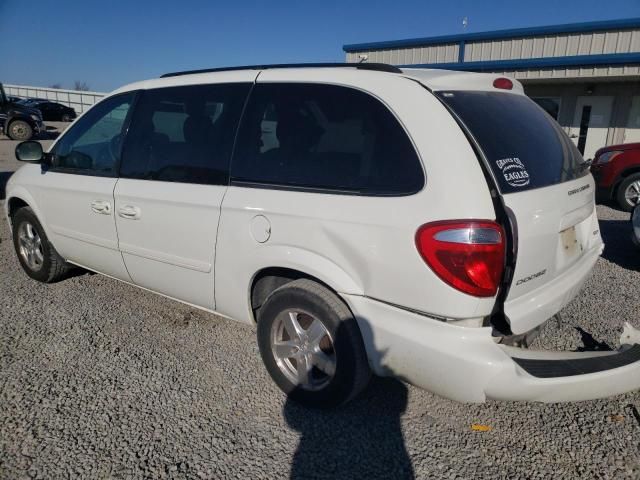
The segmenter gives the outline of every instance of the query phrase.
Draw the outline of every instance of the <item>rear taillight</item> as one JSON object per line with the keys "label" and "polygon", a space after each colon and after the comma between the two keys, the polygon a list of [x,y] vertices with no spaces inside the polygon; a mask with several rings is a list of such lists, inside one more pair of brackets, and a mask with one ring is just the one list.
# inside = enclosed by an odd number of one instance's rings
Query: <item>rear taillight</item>
{"label": "rear taillight", "polygon": [[505,261],[505,236],[503,228],[495,222],[486,220],[457,220],[455,221],[443,221],[426,224],[420,227],[416,234],[416,243],[419,253],[430,268],[449,285],[467,294],[479,297],[490,297],[496,295],[503,273]]}
{"label": "rear taillight", "polygon": [[495,88],[502,89],[511,90],[513,87],[513,83],[510,79],[503,77],[499,77],[494,80],[493,85]]}

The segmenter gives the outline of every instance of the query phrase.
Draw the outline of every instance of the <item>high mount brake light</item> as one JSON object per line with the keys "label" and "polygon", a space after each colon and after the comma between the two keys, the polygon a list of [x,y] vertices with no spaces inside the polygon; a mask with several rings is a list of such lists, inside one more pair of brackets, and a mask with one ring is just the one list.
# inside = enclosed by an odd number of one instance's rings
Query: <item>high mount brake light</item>
{"label": "high mount brake light", "polygon": [[486,220],[457,220],[429,223],[420,227],[416,234],[416,245],[420,254],[429,267],[443,280],[451,286],[467,294],[478,297],[491,297],[496,295],[501,281],[505,263],[505,234],[503,228],[495,222]]}
{"label": "high mount brake light", "polygon": [[493,82],[493,85],[495,88],[508,90],[512,90],[513,88],[513,83],[510,79],[503,77],[498,77],[500,78],[496,78]]}

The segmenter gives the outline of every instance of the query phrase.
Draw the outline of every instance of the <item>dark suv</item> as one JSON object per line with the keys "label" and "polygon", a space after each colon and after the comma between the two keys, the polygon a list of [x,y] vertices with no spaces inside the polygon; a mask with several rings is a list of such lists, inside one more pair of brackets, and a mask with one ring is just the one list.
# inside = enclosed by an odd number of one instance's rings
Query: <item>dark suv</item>
{"label": "dark suv", "polygon": [[13,140],[25,141],[40,133],[45,131],[41,112],[36,108],[11,101],[7,98],[1,83],[0,85],[0,128],[2,132]]}
{"label": "dark suv", "polygon": [[640,203],[640,143],[628,143],[630,144],[613,145],[602,148],[596,152],[591,170],[597,184],[598,198],[605,200],[615,200],[623,210],[630,211]]}

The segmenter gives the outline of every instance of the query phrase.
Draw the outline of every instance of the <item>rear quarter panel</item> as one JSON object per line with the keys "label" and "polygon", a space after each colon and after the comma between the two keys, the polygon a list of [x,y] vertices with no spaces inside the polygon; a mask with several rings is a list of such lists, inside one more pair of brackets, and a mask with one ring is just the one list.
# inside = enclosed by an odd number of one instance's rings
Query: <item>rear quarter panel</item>
{"label": "rear quarter panel", "polygon": [[[437,99],[418,83],[398,75],[335,69],[329,70],[290,69],[286,71],[268,70],[259,75],[259,82],[294,81],[338,84],[366,91],[386,104],[404,126],[422,159],[426,180],[423,190],[416,194],[402,197],[374,197],[312,193],[262,188],[230,187],[224,200],[216,256],[216,306],[221,313],[240,320],[251,321],[249,295],[252,278],[260,269],[268,267],[289,267],[314,275],[339,292],[367,296],[434,315],[452,318],[471,318],[490,314],[495,299],[480,299],[461,293],[441,281],[422,260],[415,246],[415,233],[423,223],[447,219],[494,219],[495,215],[489,191],[478,161],[466,138],[454,120]],[[258,215],[266,216],[271,226],[271,236],[267,242],[257,243],[250,233],[252,219]]]}

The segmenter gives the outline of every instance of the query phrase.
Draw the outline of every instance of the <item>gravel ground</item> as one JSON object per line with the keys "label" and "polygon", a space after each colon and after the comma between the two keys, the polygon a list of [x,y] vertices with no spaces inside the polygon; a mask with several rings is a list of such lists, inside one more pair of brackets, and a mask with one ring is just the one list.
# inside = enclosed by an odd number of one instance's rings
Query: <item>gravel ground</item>
{"label": "gravel ground", "polygon": [[[16,259],[4,219],[0,225],[0,478],[129,478],[152,477],[181,478],[392,478],[640,478],[640,392],[604,400],[570,404],[498,403],[475,405],[455,403],[393,380],[375,380],[361,398],[334,412],[306,411],[284,400],[261,365],[253,329],[221,319],[99,275],[83,273],[53,285],[37,284],[22,272]],[[537,348],[577,349],[602,344],[616,348],[623,320],[630,319],[640,326],[640,256],[628,241],[627,215],[606,206],[597,207],[607,247],[583,293],[563,311],[563,322],[549,322],[537,342]],[[16,166],[13,156],[14,142],[0,139],[0,184]],[[491,431],[472,431],[472,424],[488,425]]]}

